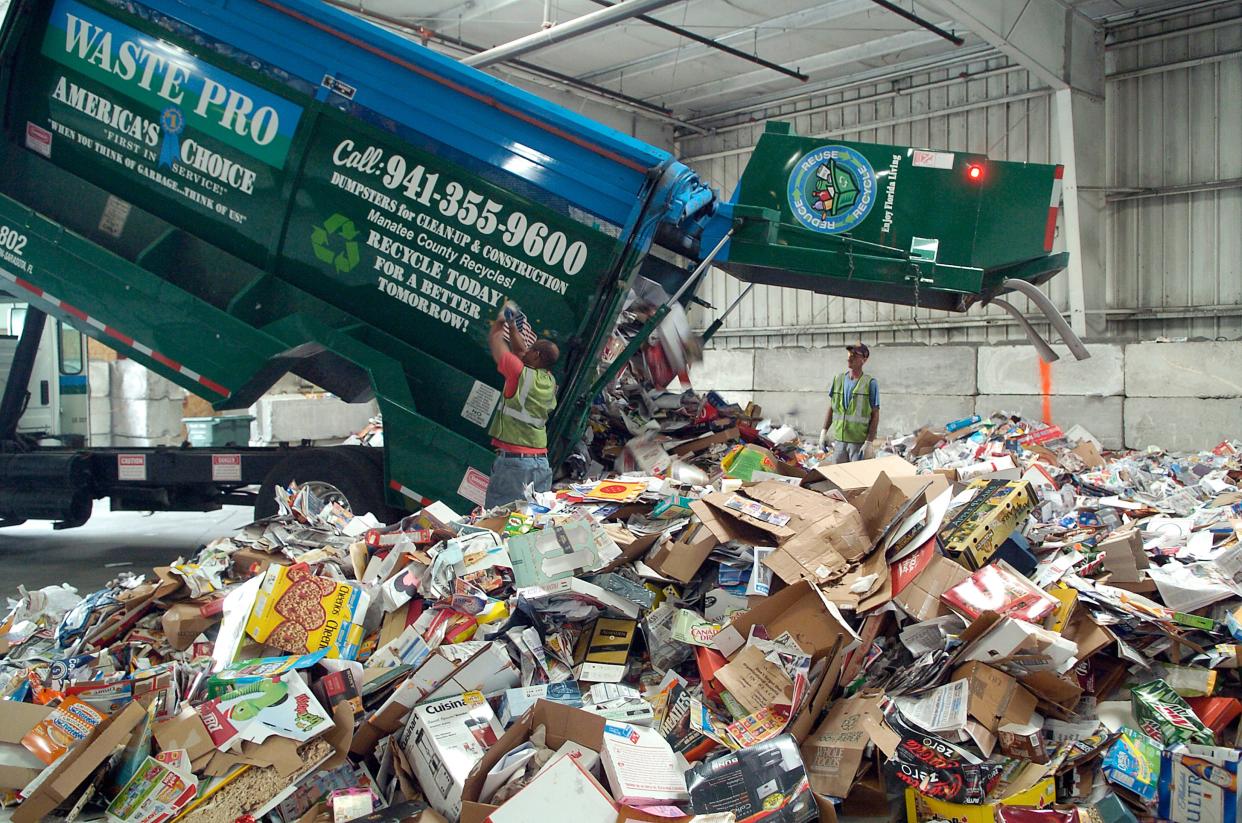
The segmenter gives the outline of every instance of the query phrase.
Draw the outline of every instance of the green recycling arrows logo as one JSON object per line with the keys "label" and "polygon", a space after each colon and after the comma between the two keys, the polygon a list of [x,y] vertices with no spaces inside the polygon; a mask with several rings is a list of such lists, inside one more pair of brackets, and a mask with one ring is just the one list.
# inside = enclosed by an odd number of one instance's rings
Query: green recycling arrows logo
{"label": "green recycling arrows logo", "polygon": [[[333,264],[338,273],[347,273],[357,266],[360,259],[357,240],[358,232],[352,220],[339,213],[335,213],[324,221],[323,225],[313,227],[311,235],[311,241],[316,258],[322,262]],[[332,240],[332,236],[340,236],[343,240],[343,250],[337,251]]]}

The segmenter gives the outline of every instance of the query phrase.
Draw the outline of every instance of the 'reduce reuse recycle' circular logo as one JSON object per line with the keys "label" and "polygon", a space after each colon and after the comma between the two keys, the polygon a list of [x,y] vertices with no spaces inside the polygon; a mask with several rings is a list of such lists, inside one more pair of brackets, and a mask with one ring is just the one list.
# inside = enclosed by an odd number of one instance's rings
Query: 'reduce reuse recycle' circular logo
{"label": "'reduce reuse recycle' circular logo", "polygon": [[789,205],[796,220],[805,227],[818,232],[832,234],[850,231],[865,219],[875,203],[877,178],[872,166],[862,154],[851,148],[839,145],[828,145],[816,149],[804,155],[796,164],[789,178],[787,193]]}

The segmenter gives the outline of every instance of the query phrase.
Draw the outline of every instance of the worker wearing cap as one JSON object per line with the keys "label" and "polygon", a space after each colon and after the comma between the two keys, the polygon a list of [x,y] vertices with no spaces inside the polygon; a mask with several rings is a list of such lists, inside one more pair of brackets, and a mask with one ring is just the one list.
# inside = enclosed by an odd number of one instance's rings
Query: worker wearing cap
{"label": "worker wearing cap", "polygon": [[830,399],[819,443],[822,450],[830,439],[835,441],[835,462],[839,464],[863,459],[865,444],[875,438],[879,417],[879,396],[877,380],[862,371],[869,356],[869,348],[860,343],[845,347],[848,353],[847,370],[834,378],[831,388]]}
{"label": "worker wearing cap", "polygon": [[559,360],[559,349],[553,342],[541,338],[528,347],[521,336],[512,317],[508,316],[494,320],[489,336],[489,347],[498,369],[505,379],[503,397],[493,417],[489,432],[497,452],[485,498],[485,505],[488,509],[525,498],[525,487],[532,484],[534,491],[549,491],[552,481],[552,472],[548,462],[546,423],[556,404],[556,382],[549,369]]}

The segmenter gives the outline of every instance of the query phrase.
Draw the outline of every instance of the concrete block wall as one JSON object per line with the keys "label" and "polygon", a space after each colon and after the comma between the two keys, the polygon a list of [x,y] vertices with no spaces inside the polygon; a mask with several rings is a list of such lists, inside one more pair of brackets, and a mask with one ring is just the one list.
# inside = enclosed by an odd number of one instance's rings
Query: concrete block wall
{"label": "concrete block wall", "polygon": [[[186,390],[130,360],[92,360],[89,364],[89,386],[90,443],[94,446],[144,447],[179,444],[185,439],[184,425]],[[228,412],[232,414],[249,414],[256,418],[251,424],[250,441],[253,446],[308,439],[323,445],[335,444],[364,427],[369,419],[377,414],[376,403],[349,404],[327,394],[306,394],[304,390],[315,387],[289,374],[246,412]]]}
{"label": "concrete block wall", "polygon": [[[1226,438],[1242,438],[1242,342],[1089,343],[1090,359],[1078,362],[1064,349],[1060,360],[1043,367],[1031,346],[1015,345],[873,346],[867,369],[881,385],[881,434],[907,433],[922,425],[939,425],[968,415],[1007,411],[1036,419],[1042,416],[1046,389],[1052,422],[1067,428],[1078,423],[1093,433],[1106,448],[1144,448],[1150,445],[1184,451],[1210,448]],[[829,384],[836,373],[845,369],[844,349],[785,348],[732,351],[709,349],[700,365],[691,370],[692,385],[698,390],[717,389],[729,400],[758,402],[768,416],[814,435],[822,426]]]}
{"label": "concrete block wall", "polygon": [[281,442],[297,443],[305,438],[324,445],[337,443],[363,428],[371,417],[378,413],[375,402],[351,404],[329,395],[307,397],[300,394],[276,394],[262,397],[248,412],[256,418],[251,425],[251,444],[271,444]]}

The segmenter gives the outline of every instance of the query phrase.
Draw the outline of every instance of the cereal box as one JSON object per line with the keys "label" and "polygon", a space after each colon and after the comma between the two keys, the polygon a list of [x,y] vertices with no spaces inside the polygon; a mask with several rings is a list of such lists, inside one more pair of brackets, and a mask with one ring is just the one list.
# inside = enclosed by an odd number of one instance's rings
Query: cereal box
{"label": "cereal box", "polygon": [[274,565],[267,569],[246,626],[246,633],[257,641],[297,654],[326,650],[329,658],[356,659],[363,634],[362,620],[370,600],[366,594],[344,583],[313,575],[304,563],[290,566]]}

